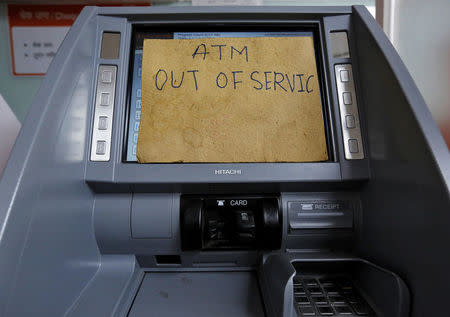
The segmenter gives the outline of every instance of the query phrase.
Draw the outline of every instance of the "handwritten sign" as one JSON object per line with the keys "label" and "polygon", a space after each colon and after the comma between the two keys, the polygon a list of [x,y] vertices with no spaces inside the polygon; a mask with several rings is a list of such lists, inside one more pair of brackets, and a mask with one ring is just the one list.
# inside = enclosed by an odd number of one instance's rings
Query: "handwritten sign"
{"label": "handwritten sign", "polygon": [[142,78],[142,110],[136,157],[140,163],[185,162],[300,162],[323,161],[328,159],[318,78],[312,36],[288,38],[230,38],[166,40],[144,39]]}

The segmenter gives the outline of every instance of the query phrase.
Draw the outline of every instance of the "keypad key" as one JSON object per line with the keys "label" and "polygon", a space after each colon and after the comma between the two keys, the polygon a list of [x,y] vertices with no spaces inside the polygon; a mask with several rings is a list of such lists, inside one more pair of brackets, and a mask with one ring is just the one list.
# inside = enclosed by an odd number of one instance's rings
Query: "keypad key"
{"label": "keypad key", "polygon": [[320,315],[323,316],[330,316],[334,315],[334,313],[333,309],[329,306],[317,306],[317,309]]}
{"label": "keypad key", "polygon": [[340,315],[352,315],[352,311],[349,306],[345,305],[346,306],[334,306],[334,308],[337,314]]}
{"label": "keypad key", "polygon": [[326,297],[322,296],[316,296],[312,297],[312,300],[317,304],[328,304],[328,301]]}
{"label": "keypad key", "polygon": [[303,285],[302,279],[300,277],[296,276],[293,278],[293,282],[295,286],[299,286]]}
{"label": "keypad key", "polygon": [[309,287],[308,290],[311,295],[322,295],[323,293],[321,288],[319,287]]}
{"label": "keypad key", "polygon": [[345,298],[343,296],[339,295],[331,295],[333,296],[329,296],[329,299],[331,303],[336,304],[345,304]]}
{"label": "keypad key", "polygon": [[328,295],[329,294],[333,294],[331,295],[337,294],[339,293],[338,289],[336,287],[332,286],[324,286],[324,288]]}
{"label": "keypad key", "polygon": [[305,289],[301,286],[294,286],[294,294],[302,295],[306,294]]}
{"label": "keypad key", "polygon": [[308,297],[306,296],[295,296],[295,299],[298,304],[303,305],[310,304],[310,301]]}
{"label": "keypad key", "polygon": [[300,312],[301,316],[316,316],[316,314],[314,308],[311,306],[298,306],[298,308]]}
{"label": "keypad key", "polygon": [[318,285],[317,280],[313,279],[304,279],[303,281],[305,285],[310,286],[316,286]]}
{"label": "keypad key", "polygon": [[336,281],[334,279],[324,278],[319,280],[322,285],[325,286],[329,286],[336,287]]}

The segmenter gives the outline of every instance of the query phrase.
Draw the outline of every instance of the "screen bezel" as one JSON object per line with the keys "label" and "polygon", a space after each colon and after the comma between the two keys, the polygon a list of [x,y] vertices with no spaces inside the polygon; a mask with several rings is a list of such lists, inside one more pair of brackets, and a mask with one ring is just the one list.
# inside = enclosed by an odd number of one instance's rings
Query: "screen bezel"
{"label": "screen bezel", "polygon": [[[334,151],[330,118],[330,106],[328,102],[328,94],[325,81],[326,77],[325,72],[324,58],[322,48],[322,41],[319,28],[320,23],[300,23],[295,25],[282,23],[275,25],[271,24],[259,23],[246,24],[234,23],[223,25],[212,23],[201,23],[197,24],[192,24],[180,31],[180,25],[168,25],[160,26],[132,25],[128,71],[128,78],[126,92],[125,117],[123,131],[123,137],[121,157],[121,163],[130,164],[146,165],[153,164],[173,165],[204,164],[237,164],[235,163],[207,162],[171,163],[141,163],[127,160],[128,140],[130,125],[131,96],[134,71],[134,66],[135,52],[137,44],[137,33],[143,33],[166,34],[176,32],[311,32],[313,35],[313,39],[318,77],[322,107],[322,114],[325,133],[328,156],[328,160],[324,161],[304,162],[290,162],[296,164],[325,163],[336,162],[336,154]],[[256,162],[263,164],[286,164],[287,162]]]}

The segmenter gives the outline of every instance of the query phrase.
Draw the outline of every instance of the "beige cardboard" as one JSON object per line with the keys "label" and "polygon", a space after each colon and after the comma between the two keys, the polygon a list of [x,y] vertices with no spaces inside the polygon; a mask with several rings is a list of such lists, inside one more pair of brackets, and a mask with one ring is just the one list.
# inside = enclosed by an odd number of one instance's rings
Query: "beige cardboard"
{"label": "beige cardboard", "polygon": [[142,110],[136,157],[140,163],[173,162],[302,162],[325,161],[328,157],[317,71],[312,37],[266,38],[175,39],[171,40],[144,39],[142,75]]}

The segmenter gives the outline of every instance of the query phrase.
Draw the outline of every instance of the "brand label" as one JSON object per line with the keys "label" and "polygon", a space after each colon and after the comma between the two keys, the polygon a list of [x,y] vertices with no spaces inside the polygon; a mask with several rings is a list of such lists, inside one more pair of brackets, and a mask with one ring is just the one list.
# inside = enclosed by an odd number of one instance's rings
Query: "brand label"
{"label": "brand label", "polygon": [[215,171],[214,169],[214,174],[217,175],[240,175],[242,174],[242,170],[240,169],[216,169]]}

